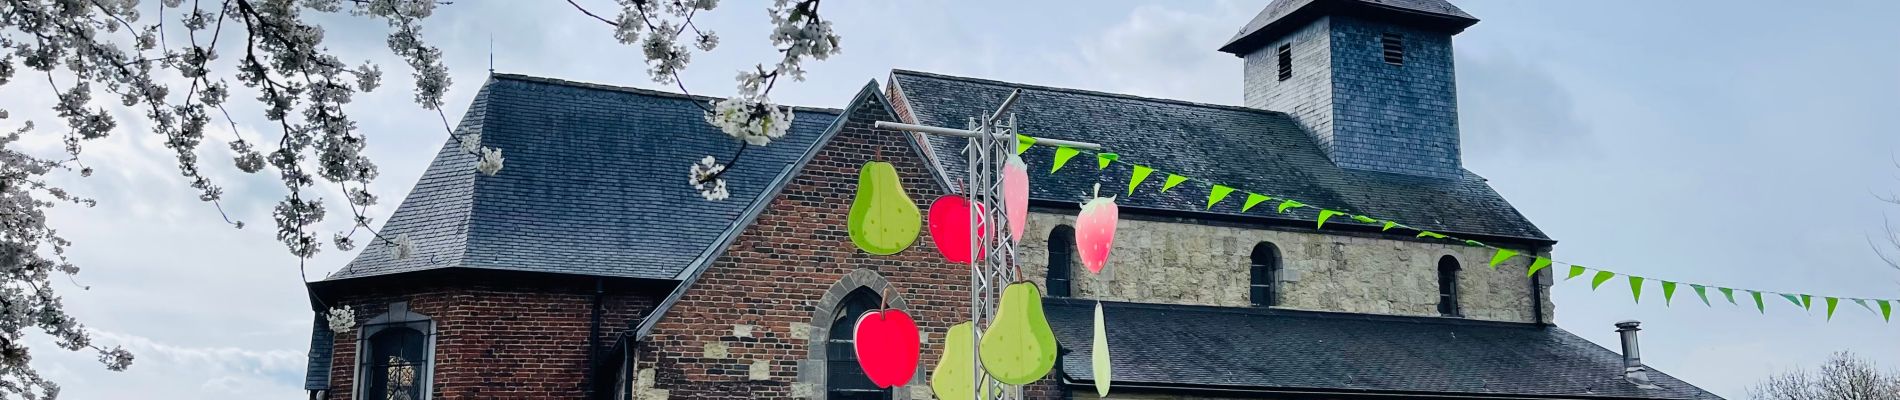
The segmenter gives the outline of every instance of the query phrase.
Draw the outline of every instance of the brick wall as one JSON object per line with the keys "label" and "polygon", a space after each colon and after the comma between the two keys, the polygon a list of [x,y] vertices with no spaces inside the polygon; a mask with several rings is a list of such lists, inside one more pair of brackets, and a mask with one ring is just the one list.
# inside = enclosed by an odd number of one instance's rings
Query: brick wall
{"label": "brick wall", "polygon": [[[967,266],[943,262],[926,233],[906,251],[892,256],[873,256],[855,249],[844,226],[860,167],[881,153],[883,160],[893,163],[909,196],[922,210],[942,192],[902,133],[870,129],[872,121],[892,119],[876,94],[863,107],[850,111],[845,127],[804,169],[706,272],[655,328],[639,355],[640,375],[635,390],[648,400],[667,398],[716,399],[770,399],[823,397],[823,377],[809,352],[810,343],[830,321],[812,320],[826,292],[843,277],[859,269],[872,270],[890,282],[893,297],[901,297],[924,333],[922,371],[934,367],[944,333],[951,324],[967,319],[969,298]],[[929,398],[925,373],[913,378],[913,387],[897,391],[896,398]]]}
{"label": "brick wall", "polygon": [[[584,396],[587,379],[589,338],[594,289],[593,280],[568,282],[453,282],[412,286],[390,285],[356,290],[334,296],[333,305],[350,305],[361,323],[385,312],[391,302],[406,301],[410,311],[428,316],[434,321],[437,333],[433,355],[433,399],[550,398],[580,399]],[[654,297],[642,291],[616,291],[603,296],[602,338],[613,338],[652,306]],[[355,331],[337,334],[331,374],[330,399],[351,399],[356,370],[357,336]],[[607,339],[601,340],[602,349],[613,344]]]}

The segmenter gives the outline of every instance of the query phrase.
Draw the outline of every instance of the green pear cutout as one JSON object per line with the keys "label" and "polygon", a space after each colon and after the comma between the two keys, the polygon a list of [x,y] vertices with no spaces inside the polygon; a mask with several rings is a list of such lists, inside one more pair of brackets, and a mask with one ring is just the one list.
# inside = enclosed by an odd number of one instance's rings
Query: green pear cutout
{"label": "green pear cutout", "polygon": [[848,232],[854,244],[865,252],[876,255],[891,255],[901,252],[915,242],[921,230],[921,213],[915,203],[908,197],[894,168],[890,163],[873,161],[867,163],[861,168],[855,197],[848,215]]}
{"label": "green pear cutout", "polygon": [[1011,284],[1005,288],[999,301],[995,317],[982,337],[980,356],[984,368],[995,380],[1014,385],[1023,385],[1035,382],[1049,373],[1056,361],[1057,345],[1042,308],[1042,297],[1038,286],[1030,282],[1024,281]]}
{"label": "green pear cutout", "polygon": [[977,395],[980,376],[973,362],[973,346],[975,338],[975,330],[972,323],[968,321],[950,326],[943,343],[944,350],[930,376],[930,385],[932,390],[939,399],[991,399],[989,385],[982,385],[981,396]]}

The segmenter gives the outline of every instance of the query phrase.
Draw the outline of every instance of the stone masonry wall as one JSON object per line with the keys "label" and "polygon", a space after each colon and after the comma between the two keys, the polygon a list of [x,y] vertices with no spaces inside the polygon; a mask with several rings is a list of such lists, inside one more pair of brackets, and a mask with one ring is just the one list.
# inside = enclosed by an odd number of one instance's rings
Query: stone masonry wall
{"label": "stone masonry wall", "polygon": [[[433,355],[433,399],[553,398],[580,399],[586,392],[590,326],[594,288],[592,282],[571,284],[439,284],[373,289],[342,295],[330,300],[334,306],[350,305],[361,323],[387,311],[391,302],[406,301],[410,311],[431,317],[437,333]],[[653,298],[646,294],[611,293],[602,298],[601,348],[612,345],[610,339],[652,306]],[[353,399],[358,338],[355,331],[336,334],[328,399]]]}
{"label": "stone masonry wall", "polygon": [[918,322],[924,338],[919,372],[910,385],[894,391],[895,399],[931,399],[925,372],[935,365],[947,327],[967,319],[969,299],[967,266],[945,263],[925,231],[909,249],[893,256],[874,256],[858,250],[850,241],[845,223],[861,166],[878,154],[894,165],[909,197],[922,209],[944,192],[901,132],[870,129],[871,121],[891,119],[876,97],[848,116],[844,127],[722,255],[655,328],[641,352],[635,390],[643,400],[686,399],[780,399],[824,397],[826,370],[823,353],[817,350],[829,333],[831,310],[825,308],[840,295],[834,288],[869,287],[878,292],[888,284],[892,307],[907,310]]}
{"label": "stone masonry wall", "polygon": [[[1323,151],[1330,153],[1334,128],[1333,111],[1334,93],[1331,46],[1329,32],[1329,19],[1322,18],[1243,57],[1243,94],[1245,106],[1287,113],[1309,133],[1313,135]],[[1278,47],[1291,44],[1292,77],[1284,81],[1278,80]]]}
{"label": "stone masonry wall", "polygon": [[[1329,234],[1283,227],[1247,227],[1142,217],[1123,211],[1109,264],[1099,276],[1091,274],[1074,259],[1074,297],[1116,301],[1249,307],[1250,256],[1256,243],[1269,242],[1279,247],[1283,268],[1279,306],[1292,309],[1413,316],[1438,316],[1437,262],[1448,254],[1459,261],[1460,308],[1465,318],[1496,321],[1533,322],[1529,284],[1524,272],[1530,263],[1521,256],[1493,271],[1486,266],[1493,253],[1482,248],[1364,235]],[[1018,252],[1026,277],[1046,284],[1048,233],[1055,225],[1073,225],[1074,211],[1055,213],[1040,209],[1032,214]],[[1551,321],[1552,309],[1546,286],[1543,290],[1545,321]]]}

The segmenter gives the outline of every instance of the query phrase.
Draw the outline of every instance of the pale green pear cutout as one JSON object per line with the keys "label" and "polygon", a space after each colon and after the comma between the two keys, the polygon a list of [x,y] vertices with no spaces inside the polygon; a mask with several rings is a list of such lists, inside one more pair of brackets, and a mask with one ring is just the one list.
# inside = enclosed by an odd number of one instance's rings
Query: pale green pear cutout
{"label": "pale green pear cutout", "polygon": [[980,356],[984,369],[997,381],[1014,385],[1023,385],[1035,382],[1049,373],[1055,363],[1057,347],[1053,334],[1042,308],[1042,298],[1039,288],[1033,283],[1025,281],[1011,284],[1005,288],[998,304],[995,319],[984,333],[980,348]]}
{"label": "pale green pear cutout", "polygon": [[943,344],[944,351],[940,356],[930,378],[931,389],[939,399],[989,399],[989,385],[983,385],[982,396],[977,396],[978,374],[973,361],[972,346],[975,339],[973,324],[967,321],[950,327],[945,336]]}
{"label": "pale green pear cutout", "polygon": [[1101,303],[1097,302],[1094,315],[1095,319],[1094,334],[1092,349],[1092,357],[1094,385],[1098,393],[1098,397],[1106,397],[1110,389],[1112,372],[1106,332],[1104,312]]}
{"label": "pale green pear cutout", "polygon": [[921,230],[922,222],[920,210],[904,191],[896,171],[890,163],[873,161],[867,163],[861,168],[855,197],[848,215],[848,232],[854,244],[865,252],[876,255],[891,255],[901,252],[915,242]]}

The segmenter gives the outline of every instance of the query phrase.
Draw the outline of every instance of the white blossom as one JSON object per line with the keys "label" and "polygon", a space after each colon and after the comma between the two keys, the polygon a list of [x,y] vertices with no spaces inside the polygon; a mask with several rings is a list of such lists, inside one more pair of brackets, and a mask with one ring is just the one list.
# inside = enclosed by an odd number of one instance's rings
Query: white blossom
{"label": "white blossom", "polygon": [[704,157],[700,162],[692,165],[690,171],[690,184],[701,193],[702,197],[713,201],[726,200],[729,196],[725,180],[720,174],[726,169],[726,165],[719,164],[715,158],[709,155]]}
{"label": "white blossom", "polygon": [[482,147],[480,153],[480,158],[476,166],[477,170],[485,175],[492,176],[496,175],[503,167],[504,160],[501,153],[501,150],[489,147]]}
{"label": "white blossom", "polygon": [[354,310],[349,306],[346,305],[341,307],[333,307],[328,310],[326,314],[327,324],[331,331],[338,334],[351,332],[356,323],[356,318]]}
{"label": "white blossom", "polygon": [[706,121],[730,136],[740,139],[751,145],[765,146],[775,139],[783,137],[790,127],[793,119],[793,110],[789,107],[779,107],[762,98],[754,99],[732,97],[713,103],[713,110],[705,116]]}
{"label": "white blossom", "polygon": [[412,257],[415,249],[412,241],[407,233],[402,233],[389,240],[391,254],[395,259],[402,260]]}
{"label": "white blossom", "polygon": [[457,138],[462,151],[467,153],[478,154],[478,150],[480,149],[482,136],[479,132],[471,132],[462,134]]}

